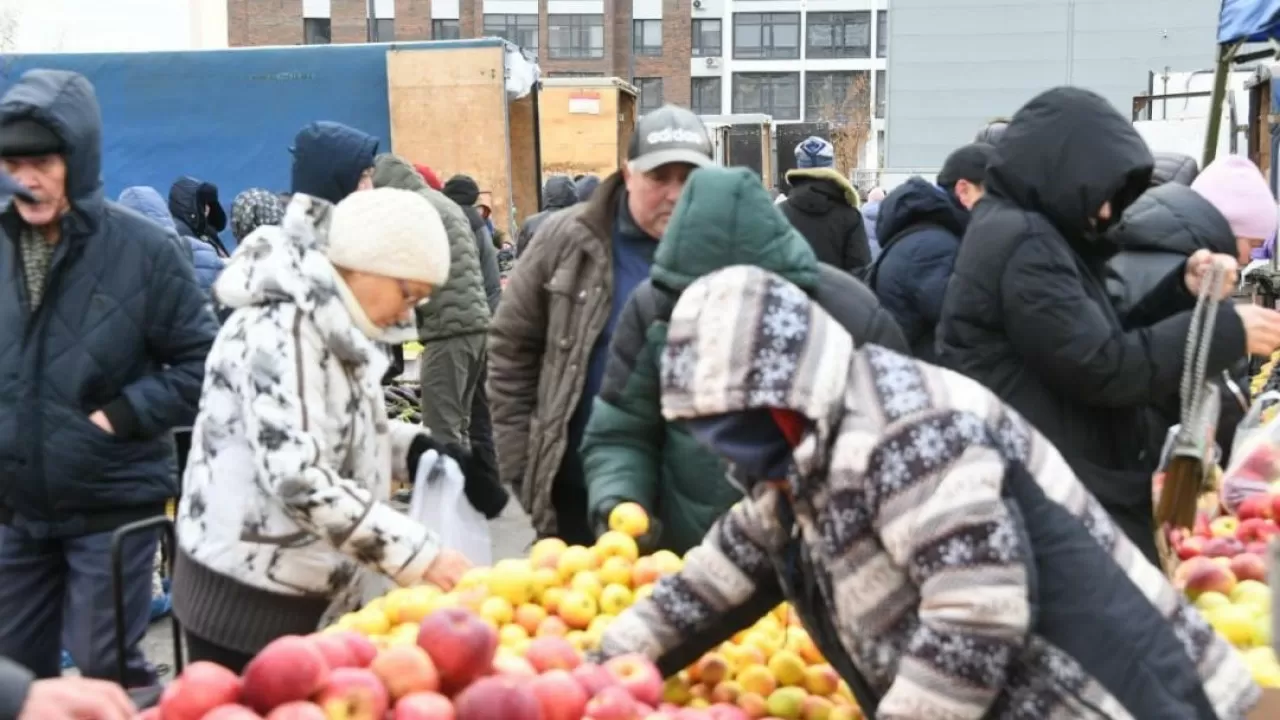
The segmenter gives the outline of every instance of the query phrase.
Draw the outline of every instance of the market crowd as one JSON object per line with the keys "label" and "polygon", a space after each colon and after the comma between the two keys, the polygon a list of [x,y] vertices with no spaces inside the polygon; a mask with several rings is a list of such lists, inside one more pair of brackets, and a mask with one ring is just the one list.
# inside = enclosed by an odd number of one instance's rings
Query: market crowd
{"label": "market crowd", "polygon": [[[786,598],[872,718],[1242,718],[1259,696],[1239,658],[1165,578],[1155,540],[1151,479],[1168,429],[1179,420],[1177,391],[1198,296],[1222,298],[1207,343],[1206,377],[1243,385],[1249,359],[1280,348],[1280,312],[1233,300],[1242,266],[1274,249],[1278,206],[1258,168],[1236,156],[1202,168],[1182,157],[1155,157],[1127,120],[1096,93],[1068,87],[1047,90],[949,155],[938,174],[862,194],[835,165],[832,143],[818,136],[800,143],[778,202],[751,170],[716,167],[706,129],[690,110],[667,105],[638,119],[623,168],[608,177],[549,178],[540,210],[511,235],[493,226],[486,192],[467,174],[442,179],[359,129],[320,120],[300,129],[292,146],[291,188],[244,190],[224,209],[216,185],[193,177],[104,197],[100,113],[91,83],[73,72],[28,71],[0,99],[0,159],[11,199],[0,218],[0,539],[0,718],[124,718],[159,677],[139,648],[158,598],[169,597],[192,658],[240,669],[273,638],[310,632],[390,585],[455,585],[471,562],[391,502],[395,483],[412,483],[428,462],[458,465],[469,504],[494,519],[514,495],[541,536],[591,544],[620,502],[639,502],[653,518],[641,548],[688,553],[685,566],[608,628],[600,653],[645,652],[673,673]],[[162,514],[177,497],[174,575],[156,588],[157,537],[142,532],[123,541],[127,676],[118,679],[109,548],[119,527]],[[388,418],[381,388],[404,374],[406,342],[417,342],[421,423]],[[61,678],[64,648],[82,676]],[[1244,410],[1225,401],[1222,428]]]}

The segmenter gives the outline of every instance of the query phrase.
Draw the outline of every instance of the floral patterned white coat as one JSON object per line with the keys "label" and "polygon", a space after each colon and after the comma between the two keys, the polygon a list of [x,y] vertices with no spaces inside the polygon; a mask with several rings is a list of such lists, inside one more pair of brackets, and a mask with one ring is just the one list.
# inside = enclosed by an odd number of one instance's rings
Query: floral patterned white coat
{"label": "floral patterned white coat", "polygon": [[[304,195],[294,196],[280,227],[264,226],[245,239],[218,279],[214,292],[219,302],[236,310],[220,331],[208,358],[200,409],[194,428],[177,525],[180,548],[196,562],[245,584],[278,594],[333,597],[332,611],[350,608],[360,599],[362,568],[405,585],[418,582],[439,551],[436,539],[427,528],[386,504],[392,478],[407,475],[406,458],[409,444],[423,427],[388,420],[379,383],[389,361],[353,321],[346,303],[355,302],[324,254],[331,205]],[[411,338],[415,330],[409,324],[391,333]]]}

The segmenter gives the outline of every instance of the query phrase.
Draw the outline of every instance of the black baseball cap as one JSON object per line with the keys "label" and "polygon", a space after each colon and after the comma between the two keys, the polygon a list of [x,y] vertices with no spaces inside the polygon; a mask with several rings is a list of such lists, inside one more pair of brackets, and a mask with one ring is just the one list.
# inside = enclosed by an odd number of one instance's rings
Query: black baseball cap
{"label": "black baseball cap", "polygon": [[937,185],[948,190],[954,187],[959,180],[963,179],[973,183],[984,183],[987,165],[994,155],[995,147],[986,143],[978,142],[963,146],[952,152],[945,160],[942,168],[937,177]]}
{"label": "black baseball cap", "polygon": [[628,155],[629,166],[638,172],[647,172],[663,165],[674,163],[685,163],[700,167],[713,165],[711,143],[705,127],[696,114],[685,108],[668,104],[641,117],[630,140]]}

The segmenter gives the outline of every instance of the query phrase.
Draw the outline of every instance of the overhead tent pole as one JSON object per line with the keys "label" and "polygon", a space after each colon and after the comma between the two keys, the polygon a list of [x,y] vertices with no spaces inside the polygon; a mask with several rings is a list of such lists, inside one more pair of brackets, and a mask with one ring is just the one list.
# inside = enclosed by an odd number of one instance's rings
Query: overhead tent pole
{"label": "overhead tent pole", "polygon": [[1221,127],[1221,118],[1231,66],[1236,53],[1243,43],[1220,44],[1218,54],[1211,97],[1211,102],[1201,168],[1206,167],[1215,159]]}

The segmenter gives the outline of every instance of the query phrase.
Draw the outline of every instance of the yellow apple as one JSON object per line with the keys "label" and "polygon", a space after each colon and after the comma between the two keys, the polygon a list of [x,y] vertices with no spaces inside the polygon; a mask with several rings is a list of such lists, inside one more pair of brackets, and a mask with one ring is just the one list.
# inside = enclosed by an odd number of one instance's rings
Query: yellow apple
{"label": "yellow apple", "polygon": [[609,584],[602,589],[598,597],[600,611],[609,615],[616,615],[620,614],[633,603],[632,593],[626,586],[618,584]]}
{"label": "yellow apple", "polygon": [[597,541],[594,547],[603,559],[614,557],[622,557],[630,563],[635,562],[639,556],[639,550],[634,538],[619,531],[611,530],[604,533]]}
{"label": "yellow apple", "polygon": [[621,532],[633,538],[638,538],[648,532],[650,524],[648,515],[642,506],[633,502],[625,502],[616,506],[609,514],[608,523],[610,530]]}

